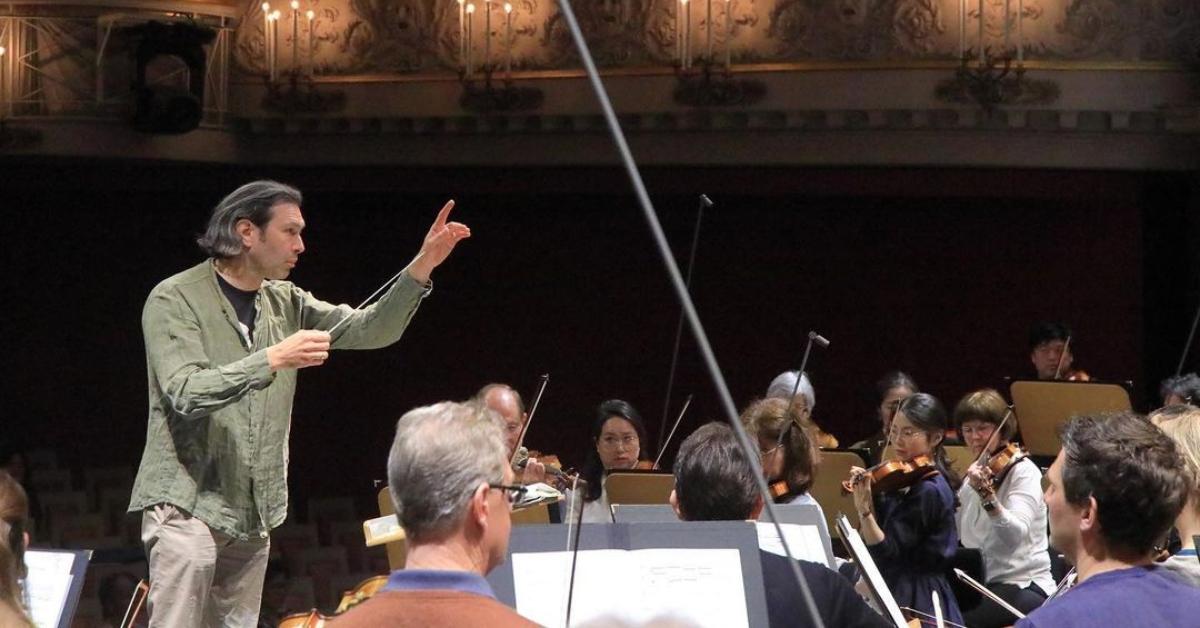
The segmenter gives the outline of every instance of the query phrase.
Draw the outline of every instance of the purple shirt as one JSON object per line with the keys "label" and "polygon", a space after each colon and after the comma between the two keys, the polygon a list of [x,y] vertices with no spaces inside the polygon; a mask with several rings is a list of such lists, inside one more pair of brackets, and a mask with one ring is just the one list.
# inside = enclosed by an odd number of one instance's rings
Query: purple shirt
{"label": "purple shirt", "polygon": [[449,590],[475,594],[491,598],[495,597],[491,588],[487,581],[477,574],[462,571],[423,570],[417,569],[401,569],[392,572],[383,590],[388,591],[427,590]]}
{"label": "purple shirt", "polygon": [[1182,628],[1200,628],[1200,588],[1182,584],[1164,574],[1160,568],[1149,566],[1129,568],[1098,574],[1077,585],[1016,623],[1016,628],[1094,628],[1098,626],[1128,627],[1143,626]]}

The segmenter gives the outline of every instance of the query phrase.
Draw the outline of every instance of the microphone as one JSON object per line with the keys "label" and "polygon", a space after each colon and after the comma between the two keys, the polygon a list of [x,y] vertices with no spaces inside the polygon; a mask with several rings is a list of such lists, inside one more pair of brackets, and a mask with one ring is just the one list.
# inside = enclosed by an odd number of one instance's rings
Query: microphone
{"label": "microphone", "polygon": [[699,199],[702,206],[706,208],[713,208],[713,202],[704,194],[700,194]]}
{"label": "microphone", "polygon": [[823,348],[828,348],[830,341],[816,332],[811,330],[808,335],[808,338]]}

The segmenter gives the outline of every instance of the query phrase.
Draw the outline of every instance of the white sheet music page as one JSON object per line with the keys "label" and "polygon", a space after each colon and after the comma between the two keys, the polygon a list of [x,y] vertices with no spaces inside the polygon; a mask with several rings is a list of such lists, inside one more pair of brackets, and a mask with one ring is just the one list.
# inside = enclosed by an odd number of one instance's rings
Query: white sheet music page
{"label": "white sheet music page", "polygon": [[[667,548],[635,550],[591,550],[578,552],[570,625],[580,625],[586,622],[617,620],[637,624],[668,617],[686,622],[690,625],[729,628],[749,626],[739,552],[734,549],[682,549]],[[529,619],[545,626],[564,627],[567,595],[570,584],[571,552],[516,553],[512,557],[517,612]]]}
{"label": "white sheet music page", "polygon": [[[818,527],[814,525],[798,524],[785,524],[780,525],[794,558],[828,566],[828,560]],[[764,551],[781,556],[786,556],[782,543],[776,530],[775,525],[769,522],[756,522],[759,548]]]}
{"label": "white sheet music page", "polygon": [[28,571],[26,586],[30,604],[30,614],[35,626],[39,628],[57,628],[63,609],[66,603],[73,578],[72,572],[75,556],[69,553],[49,552],[28,550],[23,557]]}

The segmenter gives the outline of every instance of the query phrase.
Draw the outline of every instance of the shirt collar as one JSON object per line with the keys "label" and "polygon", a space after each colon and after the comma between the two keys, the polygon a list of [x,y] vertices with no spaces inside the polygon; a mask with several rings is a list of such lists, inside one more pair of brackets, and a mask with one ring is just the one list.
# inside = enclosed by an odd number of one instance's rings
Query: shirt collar
{"label": "shirt collar", "polygon": [[496,598],[487,581],[481,576],[473,572],[436,570],[403,569],[392,572],[384,589],[386,591],[434,590],[450,590],[475,594],[491,598]]}

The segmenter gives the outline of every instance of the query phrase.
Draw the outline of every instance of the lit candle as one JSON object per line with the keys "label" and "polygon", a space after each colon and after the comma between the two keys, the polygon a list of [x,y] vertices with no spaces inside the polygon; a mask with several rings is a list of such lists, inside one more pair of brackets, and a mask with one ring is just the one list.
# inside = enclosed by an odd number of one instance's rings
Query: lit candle
{"label": "lit candle", "polygon": [[6,52],[6,47],[0,44],[0,119],[7,114],[7,90],[5,80],[4,63],[4,59]]}
{"label": "lit candle", "polygon": [[270,35],[271,29],[271,15],[269,3],[265,2],[261,6],[264,17],[264,59],[266,63],[268,76],[272,76],[271,63]]}
{"label": "lit candle", "polygon": [[306,15],[308,23],[308,43],[307,47],[308,57],[308,73],[310,77],[315,74],[315,37],[314,26],[315,12],[312,10],[307,10]]}
{"label": "lit candle", "polygon": [[1017,53],[1018,65],[1022,67],[1024,58],[1023,49],[1023,6],[1024,0],[1018,0],[1017,23]]}
{"label": "lit candle", "polygon": [[985,52],[985,9],[984,0],[979,0],[978,4],[979,16],[978,38],[979,42],[979,51],[978,55],[980,66],[984,65],[986,61]]}
{"label": "lit candle", "polygon": [[680,67],[683,67],[684,52],[683,45],[683,26],[684,4],[687,0],[680,0],[677,10],[676,29],[676,46]]}
{"label": "lit candle", "polygon": [[706,61],[710,66],[713,61],[712,52],[713,41],[712,24],[712,0],[707,0],[706,5]]}
{"label": "lit candle", "polygon": [[300,60],[298,52],[298,42],[299,4],[298,0],[291,0],[290,5],[293,11],[292,16],[292,71],[294,75],[299,74],[300,64]]}
{"label": "lit candle", "polygon": [[511,78],[512,66],[512,49],[513,45],[512,34],[512,24],[513,4],[506,2],[504,5],[504,11],[506,15],[505,40],[506,48],[505,70],[507,78]]}
{"label": "lit candle", "polygon": [[459,11],[459,52],[458,61],[461,67],[465,70],[466,33],[465,0],[457,0]]}
{"label": "lit candle", "polygon": [[471,3],[466,5],[467,21],[467,28],[466,33],[467,37],[466,50],[466,76],[470,77],[473,71],[472,55],[473,15],[475,11],[475,5]]}
{"label": "lit candle", "polygon": [[278,68],[278,26],[281,15],[280,11],[277,9],[272,12],[271,20],[272,34],[271,32],[272,42],[272,62],[271,67],[272,77],[272,81],[277,80]]}
{"label": "lit candle", "polygon": [[733,24],[733,17],[731,11],[731,0],[725,0],[725,63],[726,70],[731,69],[731,55]]}
{"label": "lit candle", "polygon": [[483,64],[485,72],[490,72],[492,67],[490,53],[490,48],[491,30],[490,26],[491,0],[485,0],[485,31],[484,62]]}

